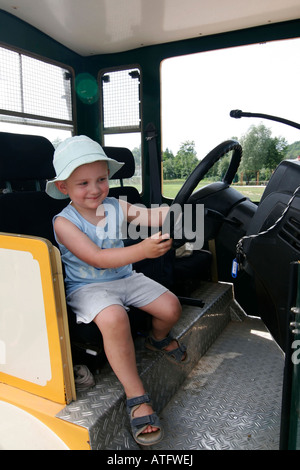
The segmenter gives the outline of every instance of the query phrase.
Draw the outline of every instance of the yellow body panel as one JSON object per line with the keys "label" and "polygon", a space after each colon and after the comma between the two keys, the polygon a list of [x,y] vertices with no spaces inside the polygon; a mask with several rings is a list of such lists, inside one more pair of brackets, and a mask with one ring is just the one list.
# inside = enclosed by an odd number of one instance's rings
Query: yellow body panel
{"label": "yellow body panel", "polygon": [[[31,237],[1,234],[0,239],[1,277],[1,288],[2,306],[0,310],[0,322],[3,326],[0,330],[0,336],[1,344],[9,346],[12,354],[8,355],[7,363],[0,364],[0,381],[62,404],[69,402],[75,397],[75,391],[70,348],[68,326],[63,284],[61,263],[57,248],[53,247],[47,240]],[[41,386],[38,382],[39,378],[34,376],[35,371],[30,371],[30,360],[26,364],[28,370],[29,379],[22,377],[22,370],[18,371],[18,366],[15,362],[21,361],[27,351],[22,350],[22,343],[30,348],[31,344],[26,345],[27,337],[31,335],[36,342],[44,334],[45,338],[40,347],[44,352],[46,365],[49,369],[48,374]],[[32,274],[31,263],[35,272],[36,292],[30,299],[25,289],[35,290],[35,286],[31,286],[29,278]],[[40,352],[38,349],[31,352],[31,356],[38,361]],[[39,295],[41,300],[35,309],[30,306]],[[23,337],[19,342],[13,336],[13,328],[19,333],[15,336]],[[43,364],[37,366],[43,374]],[[29,266],[28,275],[24,264]],[[28,325],[31,320],[32,324],[31,329]],[[10,285],[15,284],[14,291]],[[35,326],[39,321],[41,326]],[[32,332],[35,327],[36,331]]]}
{"label": "yellow body panel", "polygon": [[57,413],[62,410],[64,406],[58,403],[53,402],[44,398],[39,397],[25,391],[0,383],[0,400],[16,406],[30,414],[39,420],[60,438],[70,450],[90,450],[88,430],[74,424],[67,422],[56,417]]}
{"label": "yellow body panel", "polygon": [[7,384],[64,405],[76,397],[64,289],[60,256],[57,248],[46,240],[35,237],[30,237],[6,234],[0,234],[0,259],[1,263],[0,278],[1,299],[0,316],[0,337],[2,357],[0,359],[0,381]]}
{"label": "yellow body panel", "polygon": [[[45,445],[55,446],[59,448],[80,449],[90,449],[88,430],[56,417],[66,404],[76,399],[75,387],[65,297],[62,266],[58,249],[45,239],[20,235],[0,233],[0,293],[1,297],[0,312],[0,402],[2,413],[6,418],[0,421],[0,436],[8,446],[28,446],[34,448]],[[35,436],[39,436],[39,428],[43,436],[38,443],[30,442],[30,438],[25,433],[28,426],[35,430]]]}

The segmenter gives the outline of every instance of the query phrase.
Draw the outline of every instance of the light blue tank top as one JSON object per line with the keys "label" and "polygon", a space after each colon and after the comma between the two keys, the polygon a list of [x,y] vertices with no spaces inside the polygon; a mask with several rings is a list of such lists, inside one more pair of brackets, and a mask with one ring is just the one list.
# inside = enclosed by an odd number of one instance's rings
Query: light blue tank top
{"label": "light blue tank top", "polygon": [[[106,218],[106,223],[104,227],[96,226],[84,219],[74,207],[70,204],[53,218],[53,223],[58,216],[66,218],[79,228],[83,232],[101,249],[124,247],[121,237],[121,230],[124,217],[123,212],[118,201],[114,198],[106,198],[103,202]],[[62,260],[64,264],[66,276],[65,282],[67,295],[78,288],[90,283],[103,282],[115,280],[130,276],[132,272],[132,264],[116,268],[102,269],[94,267],[82,261],[78,258],[56,239],[61,253]]]}

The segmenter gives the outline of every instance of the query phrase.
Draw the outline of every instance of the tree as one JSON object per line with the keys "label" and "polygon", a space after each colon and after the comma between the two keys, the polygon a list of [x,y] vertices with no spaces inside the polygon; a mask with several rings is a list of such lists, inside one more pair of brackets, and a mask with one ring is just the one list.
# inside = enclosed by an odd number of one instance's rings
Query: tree
{"label": "tree", "polygon": [[300,141],[297,141],[292,144],[289,145],[287,150],[286,157],[286,158],[290,159],[294,159],[298,158],[299,155],[300,157]]}
{"label": "tree", "polygon": [[181,145],[179,150],[175,158],[175,163],[176,173],[178,178],[187,178],[199,162],[196,155],[195,146],[195,141],[184,141]]}
{"label": "tree", "polygon": [[196,155],[195,146],[195,141],[186,141],[181,144],[179,151],[174,158],[174,153],[167,148],[163,153],[163,173],[164,179],[186,179],[193,170],[199,162]]}
{"label": "tree", "polygon": [[166,180],[170,179],[174,179],[176,178],[176,174],[174,166],[174,157],[175,159],[173,152],[167,148],[166,149],[163,153],[163,178]]}
{"label": "tree", "polygon": [[163,176],[165,180],[174,179],[178,178],[177,177],[177,175],[174,163],[174,157],[173,159],[169,159],[163,162]]}
{"label": "tree", "polygon": [[247,134],[243,136],[240,140],[243,150],[243,156],[241,164],[241,169],[247,182],[249,182],[251,178],[256,178],[257,172],[263,169],[274,170],[281,160],[285,159],[286,152],[288,145],[285,139],[281,137],[271,138],[271,130],[267,128],[262,124],[256,126],[251,126]]}
{"label": "tree", "polygon": [[163,161],[164,161],[174,158],[174,155],[172,151],[167,148],[166,149],[163,153]]}

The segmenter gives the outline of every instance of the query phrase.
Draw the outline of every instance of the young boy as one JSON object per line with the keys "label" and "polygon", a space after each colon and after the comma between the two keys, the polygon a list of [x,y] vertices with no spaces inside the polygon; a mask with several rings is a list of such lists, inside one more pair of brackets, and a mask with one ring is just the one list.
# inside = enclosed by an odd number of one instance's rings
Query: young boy
{"label": "young boy", "polygon": [[[168,240],[168,235],[157,234],[131,246],[125,247],[119,233],[121,224],[124,218],[130,223],[134,222],[133,206],[125,201],[108,198],[109,187],[108,180],[123,164],[108,158],[99,144],[85,136],[76,136],[68,139],[59,145],[54,154],[54,167],[56,171],[56,178],[47,182],[46,193],[55,198],[70,198],[71,202],[63,211],[54,218],[54,231],[61,253],[66,273],[66,289],[67,301],[77,316],[77,321],[87,323],[94,321],[101,332],[106,356],[113,370],[123,386],[127,399],[127,406],[134,438],[141,445],[152,445],[162,438],[163,431],[157,416],[153,411],[148,395],[145,391],[137,371],[134,346],[126,310],[128,305],[136,306],[152,315],[152,334],[148,337],[146,346],[151,349],[163,351],[176,362],[183,362],[186,358],[185,347],[170,337],[169,332],[181,315],[181,306],[176,296],[158,283],[132,270],[132,263],[148,258],[154,258],[164,255],[171,247],[172,240]],[[138,222],[149,225],[161,226],[167,212],[167,208],[149,209],[138,207]]]}

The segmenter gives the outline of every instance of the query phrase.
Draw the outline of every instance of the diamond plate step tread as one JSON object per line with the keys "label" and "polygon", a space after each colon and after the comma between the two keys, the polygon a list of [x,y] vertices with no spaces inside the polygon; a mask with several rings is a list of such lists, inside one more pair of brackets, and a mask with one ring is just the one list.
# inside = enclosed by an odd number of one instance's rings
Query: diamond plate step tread
{"label": "diamond plate step tread", "polygon": [[242,322],[231,322],[207,352],[200,360],[181,387],[160,415],[165,429],[165,436],[162,442],[150,448],[154,450],[199,450],[203,449],[218,450],[232,449],[241,450],[279,450],[279,440],[284,356],[259,319],[249,317]]}

